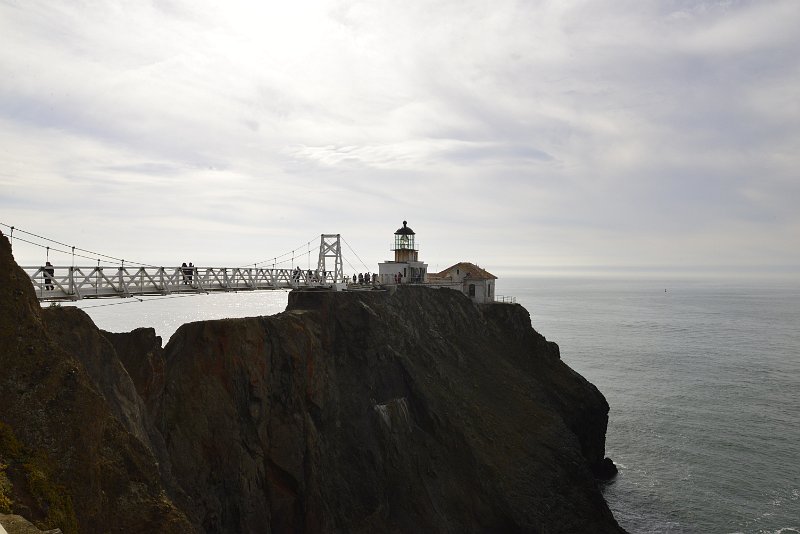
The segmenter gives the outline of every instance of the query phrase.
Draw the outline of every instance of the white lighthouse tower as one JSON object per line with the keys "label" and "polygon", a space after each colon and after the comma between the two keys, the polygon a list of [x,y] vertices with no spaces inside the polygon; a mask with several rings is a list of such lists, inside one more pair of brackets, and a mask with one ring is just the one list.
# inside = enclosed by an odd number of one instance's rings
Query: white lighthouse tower
{"label": "white lighthouse tower", "polygon": [[394,261],[379,262],[379,276],[381,284],[410,283],[425,283],[427,276],[427,264],[419,261],[418,256],[418,247],[415,242],[415,232],[407,225],[407,221],[403,221],[403,226],[394,233],[394,242],[390,250],[394,252]]}

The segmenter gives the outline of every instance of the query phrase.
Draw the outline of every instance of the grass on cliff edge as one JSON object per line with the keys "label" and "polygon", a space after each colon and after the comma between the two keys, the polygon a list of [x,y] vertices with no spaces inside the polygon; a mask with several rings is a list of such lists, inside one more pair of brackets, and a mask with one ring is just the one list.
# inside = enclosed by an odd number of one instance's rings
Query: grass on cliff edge
{"label": "grass on cliff edge", "polygon": [[19,442],[10,426],[0,422],[0,513],[12,513],[22,515],[42,529],[60,528],[65,534],[78,534],[78,528],[71,498],[63,486],[53,482],[53,470],[45,453],[31,451]]}

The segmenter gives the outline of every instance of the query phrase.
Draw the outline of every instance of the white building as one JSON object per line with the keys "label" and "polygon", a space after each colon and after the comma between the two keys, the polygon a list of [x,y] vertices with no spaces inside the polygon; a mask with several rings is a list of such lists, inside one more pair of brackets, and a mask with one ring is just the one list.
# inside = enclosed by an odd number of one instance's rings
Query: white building
{"label": "white building", "polygon": [[379,283],[384,284],[407,283],[424,283],[427,279],[427,264],[418,261],[418,247],[415,243],[415,232],[407,226],[407,221],[403,221],[403,226],[394,233],[394,242],[390,250],[394,252],[394,261],[379,262]]}
{"label": "white building", "polygon": [[493,302],[495,298],[495,282],[498,278],[485,270],[472,263],[466,262],[460,262],[438,273],[429,275],[429,282],[433,285],[452,288],[461,291],[475,303]]}

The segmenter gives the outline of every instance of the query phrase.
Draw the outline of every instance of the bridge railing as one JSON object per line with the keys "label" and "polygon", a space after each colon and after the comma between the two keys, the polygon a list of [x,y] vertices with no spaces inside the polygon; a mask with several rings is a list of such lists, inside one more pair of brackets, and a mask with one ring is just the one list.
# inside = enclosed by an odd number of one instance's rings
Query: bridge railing
{"label": "bridge railing", "polygon": [[244,291],[248,290],[330,286],[343,281],[335,280],[333,272],[325,271],[319,272],[294,269],[203,267],[130,267],[97,265],[89,267],[81,266],[50,266],[22,267],[30,278],[39,300],[76,300],[85,298],[126,297],[136,295],[165,295],[175,293],[192,293],[216,291]]}

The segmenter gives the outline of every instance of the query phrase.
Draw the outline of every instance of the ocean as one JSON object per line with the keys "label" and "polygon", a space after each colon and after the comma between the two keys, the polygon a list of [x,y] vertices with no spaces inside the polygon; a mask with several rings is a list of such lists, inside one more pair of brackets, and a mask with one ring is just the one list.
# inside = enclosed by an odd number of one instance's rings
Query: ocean
{"label": "ocean", "polygon": [[[602,490],[618,522],[631,533],[800,533],[800,284],[788,282],[588,279],[570,278],[520,277],[498,279],[496,293],[514,296],[531,314],[533,327],[547,338],[560,344],[562,360],[601,389],[611,406],[606,449],[619,468],[619,475]],[[284,310],[288,293],[279,291],[116,301],[84,301],[79,303],[102,329],[125,332],[139,326],[152,326],[165,340],[184,322],[213,318],[273,314]]]}

